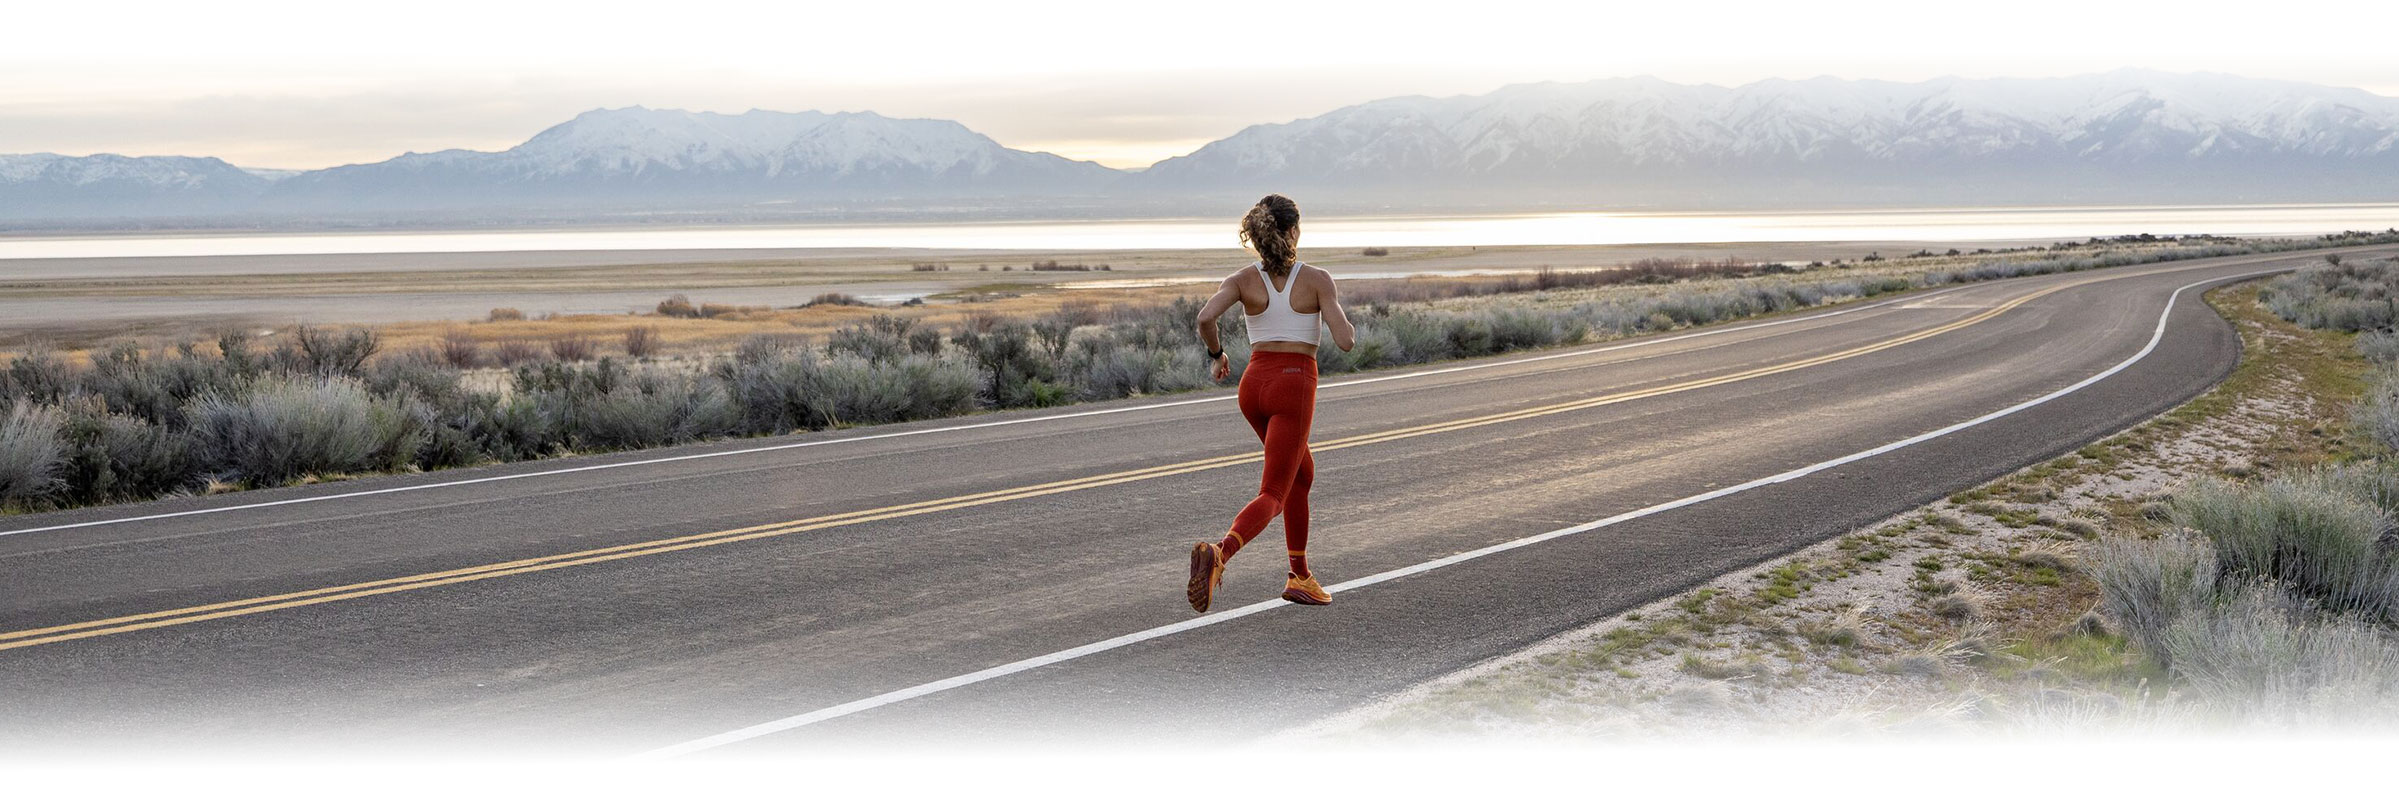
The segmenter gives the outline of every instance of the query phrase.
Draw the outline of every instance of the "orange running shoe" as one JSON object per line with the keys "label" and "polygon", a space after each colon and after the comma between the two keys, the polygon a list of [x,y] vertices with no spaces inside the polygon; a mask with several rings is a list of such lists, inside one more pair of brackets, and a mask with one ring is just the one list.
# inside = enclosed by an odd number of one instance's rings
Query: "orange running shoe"
{"label": "orange running shoe", "polygon": [[1319,583],[1314,576],[1303,577],[1287,572],[1287,582],[1282,597],[1289,602],[1307,605],[1329,605],[1332,600],[1331,595]]}
{"label": "orange running shoe", "polygon": [[1190,571],[1187,593],[1189,602],[1195,611],[1204,613],[1209,609],[1214,591],[1220,585],[1224,568],[1224,560],[1217,543],[1204,541],[1195,544],[1191,552]]}

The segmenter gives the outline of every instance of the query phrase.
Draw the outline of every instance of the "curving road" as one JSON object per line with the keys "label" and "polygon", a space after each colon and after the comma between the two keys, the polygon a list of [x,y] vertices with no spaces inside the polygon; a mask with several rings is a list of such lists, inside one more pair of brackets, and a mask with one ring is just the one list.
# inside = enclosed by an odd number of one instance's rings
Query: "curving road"
{"label": "curving road", "polygon": [[1907,509],[2121,429],[2203,391],[2238,360],[2237,337],[2198,297],[2205,285],[2298,265],[2320,253],[2187,262],[1985,283],[1760,323],[1409,371],[1328,378],[1319,399],[1313,560],[1338,597],[1325,609],[1281,604],[1278,531],[1232,563],[1216,614],[1196,618],[1181,601],[1186,546],[1213,535],[1255,488],[1254,442],[1224,390],[1181,396],[0,519],[0,744],[8,753],[233,748],[671,755],[934,743],[1219,742],[1301,724]]}

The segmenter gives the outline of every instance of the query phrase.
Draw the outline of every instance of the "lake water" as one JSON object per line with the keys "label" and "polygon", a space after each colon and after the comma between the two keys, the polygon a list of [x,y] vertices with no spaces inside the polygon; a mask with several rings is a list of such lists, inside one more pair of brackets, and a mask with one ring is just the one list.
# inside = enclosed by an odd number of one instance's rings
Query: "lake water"
{"label": "lake water", "polygon": [[[2231,206],[1980,208],[1734,213],[1573,213],[1449,216],[1314,217],[1305,222],[1306,242],[1311,247],[1559,245],[1743,242],[1910,241],[1945,242],[2077,239],[2135,233],[2259,236],[2298,235],[2399,227],[2399,204],[2290,204]],[[465,232],[224,235],[0,236],[0,259],[409,253],[684,250],[779,248],[914,248],[1015,249],[1040,251],[1223,248],[1235,245],[1231,219],[1122,220],[816,225],[661,229],[577,229]]]}

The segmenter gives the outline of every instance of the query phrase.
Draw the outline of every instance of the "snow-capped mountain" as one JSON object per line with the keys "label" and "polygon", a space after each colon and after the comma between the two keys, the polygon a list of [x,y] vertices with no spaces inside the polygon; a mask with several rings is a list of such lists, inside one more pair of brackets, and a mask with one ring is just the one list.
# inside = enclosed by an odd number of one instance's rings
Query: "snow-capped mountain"
{"label": "snow-capped mountain", "polygon": [[889,118],[870,112],[710,113],[634,108],[589,111],[502,152],[450,150],[314,171],[244,170],[212,158],[0,156],[0,226],[23,220],[175,217],[367,224],[399,219],[561,219],[603,212],[705,212],[735,219],[947,206],[953,214],[1011,204],[1022,213],[1186,213],[1271,191],[1303,192],[1313,209],[1649,205],[1687,207],[2399,200],[2399,100],[2359,90],[2229,76],[2130,71],[2052,79],[1940,79],[1916,83],[1828,79],[1770,80],[1733,87],[1677,84],[1649,77],[1516,85],[1478,96],[1388,98],[1286,123],[1258,125],[1138,172],[1008,148],[951,120]]}
{"label": "snow-capped mountain", "polygon": [[267,196],[268,203],[339,203],[358,208],[413,208],[517,203],[654,207],[667,203],[711,203],[905,196],[973,196],[1070,193],[1090,190],[1116,177],[1107,167],[1048,154],[1012,150],[951,120],[893,119],[870,112],[835,113],[750,111],[740,115],[630,108],[587,112],[500,153],[459,150],[407,154],[388,161],[314,171],[280,181]]}
{"label": "snow-capped mountain", "polygon": [[1325,190],[1494,193],[1625,202],[1669,202],[1697,197],[1846,197],[1876,202],[2061,200],[2079,197],[2164,197],[2213,191],[2220,199],[2249,199],[2263,193],[2304,200],[2317,187],[2339,194],[2379,186],[2384,197],[2399,193],[2399,100],[2356,90],[2210,74],[2127,71],[2059,79],[1941,79],[1917,83],[1837,80],[1768,80],[1732,88],[1639,78],[1515,85],[1485,95],[1383,99],[1288,123],[1258,125],[1146,170],[1135,181],[1156,188],[1289,186]]}
{"label": "snow-capped mountain", "polygon": [[0,156],[0,219],[39,217],[228,211],[242,208],[263,190],[269,181],[215,158],[170,157],[130,157],[112,154],[73,157],[47,153]]}

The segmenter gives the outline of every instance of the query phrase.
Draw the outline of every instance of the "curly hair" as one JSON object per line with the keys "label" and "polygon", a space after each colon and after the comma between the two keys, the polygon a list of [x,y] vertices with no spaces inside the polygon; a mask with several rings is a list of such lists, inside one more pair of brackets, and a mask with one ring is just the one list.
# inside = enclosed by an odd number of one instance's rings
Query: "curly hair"
{"label": "curly hair", "polygon": [[1295,202],[1281,194],[1269,194],[1257,202],[1245,215],[1241,224],[1240,241],[1259,255],[1265,271],[1277,278],[1287,277],[1296,263],[1296,246],[1300,213]]}

